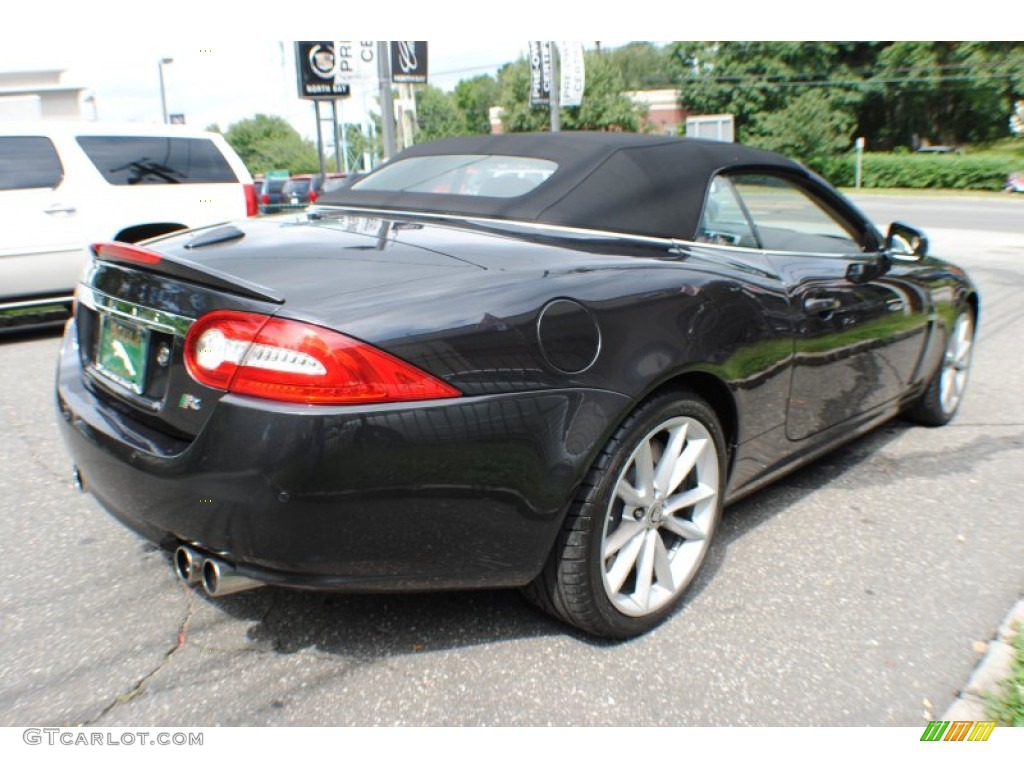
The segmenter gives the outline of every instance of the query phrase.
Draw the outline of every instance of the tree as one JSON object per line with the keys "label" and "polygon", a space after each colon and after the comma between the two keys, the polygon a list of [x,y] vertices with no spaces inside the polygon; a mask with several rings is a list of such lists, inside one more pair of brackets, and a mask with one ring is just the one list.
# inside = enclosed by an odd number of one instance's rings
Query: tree
{"label": "tree", "polygon": [[675,87],[672,65],[671,49],[664,47],[660,47],[650,42],[631,42],[617,48],[602,53],[620,72],[625,88],[633,91]]}
{"label": "tree", "polygon": [[418,143],[454,136],[467,135],[465,115],[458,109],[455,97],[433,86],[425,85],[416,89],[416,109],[417,129],[415,138]]}
{"label": "tree", "polygon": [[495,78],[489,75],[481,75],[470,79],[461,81],[455,86],[454,95],[456,105],[463,114],[466,129],[469,134],[487,134],[491,132],[490,117],[490,108],[498,104],[501,90],[499,83]]}
{"label": "tree", "polygon": [[284,118],[257,113],[256,117],[244,119],[229,126],[224,136],[252,173],[257,174],[276,169],[287,169],[295,173],[311,173],[319,171],[319,158],[315,145],[303,138]]}
{"label": "tree", "polygon": [[[623,93],[626,89],[621,74],[611,58],[588,52],[585,56],[586,82],[581,107],[568,107],[561,110],[562,129],[567,130],[612,130],[637,131],[645,111],[644,107],[633,102]],[[529,103],[530,85],[530,66],[524,57],[506,66],[499,71],[498,81],[501,87],[500,104],[503,110],[502,123],[506,132],[541,131],[550,128],[550,112],[548,107],[531,107]]]}
{"label": "tree", "polygon": [[856,119],[850,111],[832,102],[824,92],[819,90],[808,90],[793,99],[782,109],[755,117],[748,139],[750,144],[794,158],[813,168],[821,169],[819,163],[820,159],[845,151],[850,147]]}
{"label": "tree", "polygon": [[758,134],[757,121],[770,114],[784,110],[792,100],[811,90],[823,92],[826,101],[833,106],[854,111],[862,98],[860,83],[867,78],[861,69],[866,58],[870,58],[870,43],[816,42],[728,42],[676,43],[671,46],[672,63],[682,95],[683,106],[695,114],[731,113],[736,117],[737,140],[746,141],[748,137]]}
{"label": "tree", "polygon": [[880,54],[878,79],[886,80],[885,98],[888,110],[878,130],[896,143],[915,144],[926,140],[944,144],[988,141],[1005,135],[1005,126],[999,118],[1012,109],[1014,94],[1024,94],[1024,47],[1019,43],[991,42],[922,42],[893,42]]}
{"label": "tree", "polygon": [[640,130],[641,118],[646,116],[646,108],[633,102],[624,92],[626,88],[621,72],[616,62],[610,57],[588,52],[585,56],[585,88],[581,106],[562,108],[562,128],[566,130],[616,130],[634,132]]}
{"label": "tree", "polygon": [[1005,135],[1005,116],[1012,108],[1013,100],[1024,94],[1024,45],[1018,42],[948,42],[940,41],[866,42],[727,42],[678,42],[669,46],[671,61],[684,106],[692,113],[732,113],[736,118],[738,140],[745,141],[764,135],[766,116],[782,112],[808,92],[819,92],[830,108],[856,117],[855,135],[865,136],[873,147],[913,146],[928,141],[945,144],[986,141]]}
{"label": "tree", "polygon": [[502,111],[501,121],[505,132],[526,132],[547,130],[550,125],[549,110],[545,107],[532,107],[529,102],[531,83],[530,67],[526,57],[521,57],[517,61],[506,64],[499,70],[497,79],[500,87],[499,105]]}

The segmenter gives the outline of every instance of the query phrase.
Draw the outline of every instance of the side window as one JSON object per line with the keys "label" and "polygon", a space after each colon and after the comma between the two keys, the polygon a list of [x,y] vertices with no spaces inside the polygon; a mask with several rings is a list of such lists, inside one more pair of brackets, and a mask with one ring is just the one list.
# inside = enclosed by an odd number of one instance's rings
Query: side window
{"label": "side window", "polygon": [[808,192],[786,179],[768,175],[733,175],[732,181],[738,194],[750,216],[763,248],[768,250],[847,254],[861,252],[862,248],[855,235],[842,220]]}
{"label": "side window", "polygon": [[32,136],[0,137],[0,190],[43,188],[56,188],[63,178],[63,169],[55,148],[49,138]]}
{"label": "side window", "polygon": [[709,188],[698,234],[698,241],[710,243],[756,248],[758,243],[731,183],[726,177],[718,176],[713,179]]}
{"label": "side window", "polygon": [[239,181],[227,161],[215,145],[207,139],[133,136],[78,136],[77,141],[91,161],[108,182],[114,185],[192,183],[233,183]]}

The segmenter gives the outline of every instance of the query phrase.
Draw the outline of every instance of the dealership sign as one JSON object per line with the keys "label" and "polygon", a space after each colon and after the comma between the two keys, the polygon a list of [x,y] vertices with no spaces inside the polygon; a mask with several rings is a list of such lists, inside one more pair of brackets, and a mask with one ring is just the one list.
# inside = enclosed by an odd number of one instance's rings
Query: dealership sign
{"label": "dealership sign", "polygon": [[392,82],[397,83],[414,83],[423,84],[427,83],[427,41],[391,41],[390,47]]}
{"label": "dealership sign", "polygon": [[351,70],[350,52],[336,41],[322,41],[316,42],[304,41],[296,43],[296,57],[299,97],[305,99],[323,99],[332,100],[350,95],[349,78],[345,77]]}
{"label": "dealership sign", "polygon": [[530,102],[531,106],[545,106],[550,104],[552,84],[552,46],[550,41],[529,41],[529,47],[531,75],[531,81]]}
{"label": "dealership sign", "polygon": [[584,55],[582,43],[578,41],[559,41],[558,45],[560,76],[560,96],[559,103],[564,107],[581,106],[585,87],[585,76]]}

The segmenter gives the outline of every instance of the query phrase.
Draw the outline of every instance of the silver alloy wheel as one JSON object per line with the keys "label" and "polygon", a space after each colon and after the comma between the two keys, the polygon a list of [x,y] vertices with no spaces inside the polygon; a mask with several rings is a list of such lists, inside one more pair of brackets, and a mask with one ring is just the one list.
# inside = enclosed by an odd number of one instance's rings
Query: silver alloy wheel
{"label": "silver alloy wheel", "polygon": [[715,526],[719,504],[719,459],[714,440],[707,427],[697,419],[681,416],[668,419],[647,434],[633,452],[616,481],[615,490],[606,512],[601,544],[602,577],[606,594],[618,611],[632,617],[647,616],[668,604],[687,587],[703,559]]}
{"label": "silver alloy wheel", "polygon": [[949,337],[942,367],[940,383],[940,402],[943,412],[950,415],[956,410],[962,398],[967,382],[973,344],[973,319],[968,311],[958,316],[952,332]]}

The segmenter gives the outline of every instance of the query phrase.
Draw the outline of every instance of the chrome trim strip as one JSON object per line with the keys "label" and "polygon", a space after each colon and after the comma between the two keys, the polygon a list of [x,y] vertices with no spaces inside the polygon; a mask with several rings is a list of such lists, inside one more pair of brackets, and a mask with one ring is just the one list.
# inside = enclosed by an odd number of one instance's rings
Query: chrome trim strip
{"label": "chrome trim strip", "polygon": [[704,249],[734,251],[738,250],[749,253],[787,255],[796,254],[812,256],[835,257],[869,256],[873,253],[859,253],[843,254],[832,252],[783,251],[694,241],[676,237],[671,238],[639,235],[631,233],[624,233],[607,230],[597,230],[561,225],[510,219],[491,218],[478,216],[423,212],[407,210],[373,208],[324,204],[318,207],[319,210],[336,211],[340,212],[349,211],[390,218],[412,217],[452,221],[464,221],[500,227],[501,225],[564,232],[611,240],[625,240],[672,247],[697,247]]}
{"label": "chrome trim strip", "polygon": [[95,311],[117,317],[144,327],[183,338],[196,320],[172,313],[147,307],[110,296],[81,283],[76,290],[77,301]]}
{"label": "chrome trim strip", "polygon": [[336,206],[322,205],[318,210],[336,211],[340,212],[351,211],[389,218],[403,218],[408,217],[455,221],[464,221],[484,224],[491,226],[510,226],[566,232],[611,240],[629,240],[662,245],[671,245],[679,239],[639,235],[630,233],[619,233],[606,230],[597,230],[560,225],[511,219],[491,218],[478,216],[369,208],[353,206]]}

